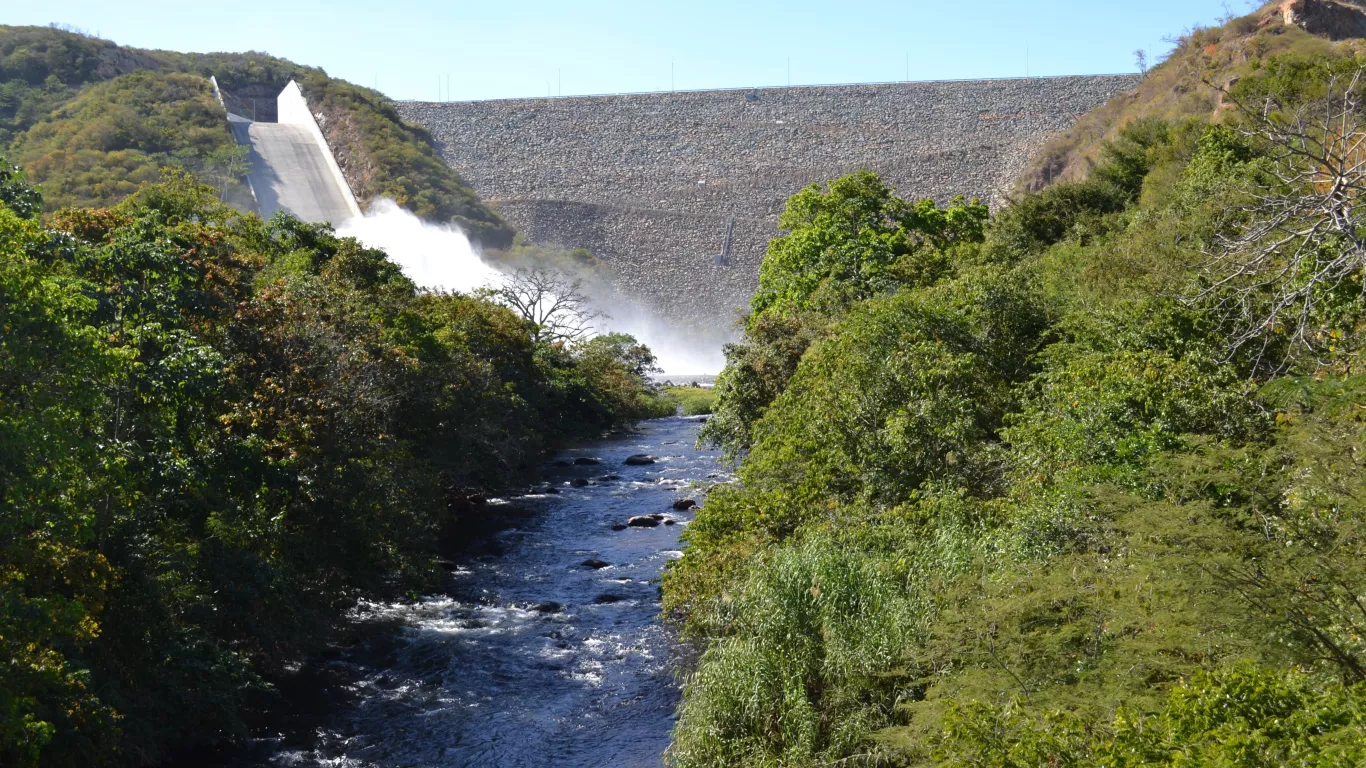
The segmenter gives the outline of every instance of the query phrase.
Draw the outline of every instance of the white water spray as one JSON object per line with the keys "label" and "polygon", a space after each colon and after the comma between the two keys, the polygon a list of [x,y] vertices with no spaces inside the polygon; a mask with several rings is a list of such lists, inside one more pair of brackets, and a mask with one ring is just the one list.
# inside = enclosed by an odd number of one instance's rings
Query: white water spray
{"label": "white water spray", "polygon": [[[384,250],[410,280],[425,289],[467,292],[482,288],[497,288],[503,284],[504,274],[484,260],[463,232],[455,226],[426,223],[391,200],[383,199],[375,202],[364,216],[348,220],[337,227],[337,235],[356,238],[366,246]],[[701,375],[718,373],[724,363],[718,341],[696,339],[659,321],[647,311],[623,301],[601,301],[605,296],[596,296],[598,308],[606,312],[611,318],[597,323],[599,332],[616,331],[629,333],[651,348],[666,374]]]}
{"label": "white water spray", "polygon": [[701,339],[695,334],[671,326],[659,320],[647,311],[635,306],[620,304],[606,310],[613,316],[604,323],[609,330],[628,333],[647,345],[656,356],[658,365],[666,375],[677,377],[718,374],[724,366],[721,338]]}
{"label": "white water spray", "polygon": [[426,223],[391,200],[383,199],[374,203],[364,217],[349,219],[338,227],[337,235],[356,238],[367,246],[383,250],[399,265],[405,275],[423,288],[465,292],[501,284],[502,274],[484,261],[472,246],[467,236],[459,228]]}

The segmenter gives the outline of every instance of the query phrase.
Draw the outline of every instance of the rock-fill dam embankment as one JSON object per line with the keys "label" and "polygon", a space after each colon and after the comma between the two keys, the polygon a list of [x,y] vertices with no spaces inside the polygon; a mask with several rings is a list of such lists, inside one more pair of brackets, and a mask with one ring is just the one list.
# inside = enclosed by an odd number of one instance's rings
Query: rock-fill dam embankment
{"label": "rock-fill dam embankment", "polygon": [[[1137,85],[1138,76],[1119,75],[999,80],[802,87],[461,102],[405,102],[398,105],[401,116],[430,130],[446,161],[533,242],[588,249],[611,264],[620,290],[676,324],[713,335],[724,333],[757,287],[758,269],[768,240],[778,234],[777,219],[787,197],[809,183],[822,182],[861,168],[875,170],[905,197],[932,197],[943,203],[959,194],[999,204],[1033,151],[1079,116]],[[717,263],[731,220],[735,223],[724,265]]]}

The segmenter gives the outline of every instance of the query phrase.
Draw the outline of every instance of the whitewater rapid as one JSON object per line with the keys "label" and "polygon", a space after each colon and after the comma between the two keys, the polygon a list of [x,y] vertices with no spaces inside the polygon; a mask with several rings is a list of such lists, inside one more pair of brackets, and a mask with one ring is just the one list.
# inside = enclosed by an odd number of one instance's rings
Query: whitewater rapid
{"label": "whitewater rapid", "polygon": [[[659,578],[664,565],[681,554],[679,536],[693,518],[693,511],[672,509],[675,501],[699,497],[694,485],[725,480],[715,453],[694,448],[699,420],[676,417],[642,422],[638,433],[593,443],[559,455],[542,469],[540,486],[503,504],[508,526],[453,561],[444,593],[414,601],[360,606],[356,622],[390,628],[380,635],[395,638],[377,649],[356,648],[327,663],[348,680],[344,694],[329,698],[323,720],[291,734],[258,740],[250,756],[232,761],[235,768],[372,768],[486,766],[493,768],[659,766],[671,731],[680,694],[676,636],[659,621]],[[613,529],[635,515],[662,514],[676,524]],[[641,452],[660,458],[653,466],[626,466],[623,460]],[[575,459],[600,461],[595,465],[573,464]]]}

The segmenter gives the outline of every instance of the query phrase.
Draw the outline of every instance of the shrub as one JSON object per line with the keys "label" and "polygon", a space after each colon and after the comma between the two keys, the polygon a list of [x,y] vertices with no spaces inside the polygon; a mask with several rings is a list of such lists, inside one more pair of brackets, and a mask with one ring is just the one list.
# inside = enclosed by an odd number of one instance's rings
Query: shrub
{"label": "shrub", "polygon": [[666,395],[671,398],[677,403],[682,415],[687,416],[707,415],[712,413],[715,396],[715,390],[706,388],[685,386],[675,386],[666,388]]}
{"label": "shrub", "polygon": [[[108,205],[128,196],[141,185],[157,181],[164,166],[177,166],[196,173],[207,180],[217,174],[210,159],[236,146],[207,81],[193,76],[141,71],[89,87],[46,119],[18,135],[13,142],[14,156],[35,182],[42,185],[48,208]],[[226,185],[240,184],[240,179],[224,179]]]}
{"label": "shrub", "polygon": [[719,607],[723,635],[710,645],[687,683],[668,759],[675,766],[785,765],[816,764],[851,753],[869,731],[885,721],[895,700],[897,679],[883,675],[897,663],[902,648],[916,632],[923,610],[873,557],[819,538],[769,549],[756,559],[731,599]]}
{"label": "shrub", "polygon": [[1366,690],[1321,684],[1302,675],[1246,666],[1235,666],[1200,674],[1174,688],[1159,714],[1143,718],[1123,709],[1110,723],[1095,723],[1060,709],[1038,717],[1021,713],[1017,706],[999,707],[973,703],[953,707],[936,750],[936,765],[991,768],[1044,765],[1067,766],[1099,765],[1126,768],[1198,765],[1262,767],[1291,766],[1352,766],[1366,759]]}

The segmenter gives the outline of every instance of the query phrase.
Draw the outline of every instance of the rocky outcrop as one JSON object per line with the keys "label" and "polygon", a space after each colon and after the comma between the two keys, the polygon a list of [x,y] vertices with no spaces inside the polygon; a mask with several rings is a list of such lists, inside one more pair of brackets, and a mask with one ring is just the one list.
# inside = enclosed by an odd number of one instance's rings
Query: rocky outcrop
{"label": "rocky outcrop", "polygon": [[1272,22],[1278,19],[1282,24],[1299,26],[1312,34],[1320,35],[1335,40],[1366,37],[1366,4],[1358,0],[1286,0],[1270,13],[1267,21]]}
{"label": "rocky outcrop", "polygon": [[379,164],[368,150],[353,116],[346,111],[337,108],[324,99],[309,97],[309,106],[347,183],[363,210],[373,201],[376,177],[380,174]]}
{"label": "rocky outcrop", "polygon": [[136,71],[145,70],[160,71],[163,67],[160,61],[146,54],[109,43],[99,51],[99,63],[96,68],[96,73],[99,79],[104,80],[116,78]]}

